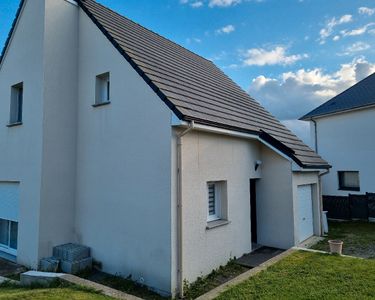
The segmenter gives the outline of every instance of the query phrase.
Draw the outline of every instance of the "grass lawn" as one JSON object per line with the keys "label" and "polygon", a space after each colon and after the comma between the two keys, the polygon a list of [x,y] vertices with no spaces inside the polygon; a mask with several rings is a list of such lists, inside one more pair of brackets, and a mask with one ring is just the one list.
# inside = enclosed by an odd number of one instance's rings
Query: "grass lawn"
{"label": "grass lawn", "polygon": [[361,222],[329,222],[329,233],[327,238],[321,242],[320,242],[311,248],[325,251],[329,251],[328,240],[333,239],[338,239],[344,241],[343,248],[343,254],[347,255],[356,256],[364,258],[370,258],[375,259],[375,223]]}
{"label": "grass lawn", "polygon": [[79,287],[74,287],[38,288],[31,289],[29,288],[24,288],[8,284],[4,285],[0,285],[0,300],[14,300],[18,299],[27,300],[67,300],[65,299],[74,300],[107,300],[114,299]]}
{"label": "grass lawn", "polygon": [[255,276],[231,288],[220,295],[217,299],[221,300],[236,299],[375,299],[375,260],[369,260],[343,257],[326,254],[298,251]]}

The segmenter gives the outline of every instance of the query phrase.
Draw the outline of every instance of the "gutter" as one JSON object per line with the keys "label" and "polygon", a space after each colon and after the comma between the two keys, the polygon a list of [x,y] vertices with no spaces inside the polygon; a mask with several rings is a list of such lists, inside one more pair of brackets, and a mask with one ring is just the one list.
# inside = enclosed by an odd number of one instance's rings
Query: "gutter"
{"label": "gutter", "polygon": [[195,124],[193,120],[188,124],[188,128],[184,130],[184,131],[177,135],[177,282],[179,297],[183,298],[184,294],[183,271],[183,245],[182,247],[183,241],[183,215],[182,206],[183,208],[182,199],[182,145],[183,147],[182,141],[182,137],[189,133],[189,132],[195,128]]}

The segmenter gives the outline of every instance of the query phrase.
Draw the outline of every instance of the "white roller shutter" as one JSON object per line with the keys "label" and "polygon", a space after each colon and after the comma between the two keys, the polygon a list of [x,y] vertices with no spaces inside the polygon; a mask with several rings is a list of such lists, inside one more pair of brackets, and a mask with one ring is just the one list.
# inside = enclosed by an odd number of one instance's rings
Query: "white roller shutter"
{"label": "white roller shutter", "polygon": [[3,219],[18,222],[19,218],[19,183],[0,183],[0,218]]}

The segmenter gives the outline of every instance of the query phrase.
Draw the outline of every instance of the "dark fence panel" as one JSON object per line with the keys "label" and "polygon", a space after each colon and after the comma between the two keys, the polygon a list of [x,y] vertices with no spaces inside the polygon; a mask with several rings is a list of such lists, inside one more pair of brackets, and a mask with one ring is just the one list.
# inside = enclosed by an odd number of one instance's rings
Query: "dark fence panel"
{"label": "dark fence panel", "polygon": [[359,219],[368,220],[369,215],[368,200],[367,195],[354,195],[350,194],[349,197],[350,206],[351,212],[351,218],[354,219]]}
{"label": "dark fence panel", "polygon": [[348,197],[340,196],[323,196],[323,210],[328,211],[328,215],[327,213],[328,218],[335,219],[339,219],[350,220],[351,218],[351,211],[349,199]]}
{"label": "dark fence panel", "polygon": [[368,202],[369,216],[371,218],[375,218],[375,193],[367,193]]}
{"label": "dark fence panel", "polygon": [[328,211],[327,218],[336,219],[341,219],[345,220],[356,219],[368,220],[370,218],[375,220],[375,193],[366,193],[366,195],[360,195],[338,196],[323,196],[323,210]]}

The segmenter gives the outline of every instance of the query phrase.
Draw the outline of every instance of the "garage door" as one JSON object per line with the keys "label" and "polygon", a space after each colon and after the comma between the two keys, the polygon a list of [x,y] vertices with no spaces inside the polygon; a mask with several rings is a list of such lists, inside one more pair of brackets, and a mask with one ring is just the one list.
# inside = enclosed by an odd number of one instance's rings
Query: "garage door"
{"label": "garage door", "polygon": [[19,202],[19,183],[8,183],[0,182],[0,251],[2,251],[13,255],[17,255],[18,224]]}
{"label": "garage door", "polygon": [[298,206],[299,216],[298,214],[299,225],[298,229],[299,233],[299,241],[302,242],[310,237],[314,234],[313,221],[313,216],[312,193],[312,185],[302,185],[298,187]]}

